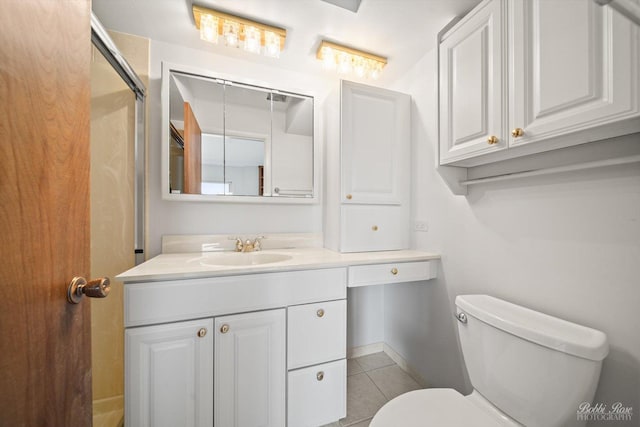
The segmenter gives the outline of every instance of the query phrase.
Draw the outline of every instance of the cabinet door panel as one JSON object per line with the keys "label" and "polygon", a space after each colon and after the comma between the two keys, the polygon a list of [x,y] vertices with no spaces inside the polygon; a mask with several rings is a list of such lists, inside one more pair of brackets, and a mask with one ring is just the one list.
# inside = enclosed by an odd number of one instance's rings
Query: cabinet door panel
{"label": "cabinet door panel", "polygon": [[[512,42],[510,52],[512,87],[510,101],[511,105],[509,123],[524,130],[524,135],[518,138],[510,137],[510,146],[518,146],[600,126],[638,114],[638,33],[629,22],[607,7],[600,7],[593,1],[575,0],[552,1],[544,0],[519,0],[514,3],[509,31]],[[618,135],[614,133],[584,135],[582,142]]]}
{"label": "cabinet door panel", "polygon": [[[463,19],[463,23],[445,36],[440,45],[439,55],[440,67],[440,159],[442,164],[506,148],[506,140],[504,133],[503,70],[504,66],[503,39],[502,33],[504,14],[501,0],[494,0],[475,10]],[[496,136],[497,142],[489,145],[488,140],[492,136]]]}
{"label": "cabinet door panel", "polygon": [[[127,329],[125,335],[126,368],[125,383],[125,425],[147,427],[172,427],[176,426],[195,427],[211,427],[213,420],[212,402],[213,398],[213,319],[202,320]],[[201,337],[197,333],[204,328],[207,333]]]}
{"label": "cabinet door panel", "polygon": [[408,95],[386,90],[342,81],[342,108],[341,113],[342,139],[342,175],[343,181],[342,202],[350,203],[401,204],[403,191],[407,191],[408,175],[401,166],[408,162],[410,99]]}
{"label": "cabinet door panel", "polygon": [[286,332],[285,309],[273,310],[221,317],[215,318],[215,357],[214,366],[215,378],[214,401],[214,417],[216,426],[245,427],[280,427],[285,424],[286,368]]}

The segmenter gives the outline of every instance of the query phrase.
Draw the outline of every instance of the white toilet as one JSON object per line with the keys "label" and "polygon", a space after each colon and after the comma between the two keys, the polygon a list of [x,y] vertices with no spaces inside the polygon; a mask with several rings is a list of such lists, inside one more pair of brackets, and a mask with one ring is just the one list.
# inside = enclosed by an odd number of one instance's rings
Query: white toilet
{"label": "white toilet", "polygon": [[452,389],[427,389],[409,392],[392,400],[381,408],[370,423],[370,427],[450,427],[521,426],[534,427],[577,426],[584,425],[576,415],[580,403],[592,402],[600,373],[602,361],[608,354],[607,336],[599,331],[572,323],[485,295],[460,295],[456,299],[458,327],[462,351],[473,389],[471,395],[465,396]]}

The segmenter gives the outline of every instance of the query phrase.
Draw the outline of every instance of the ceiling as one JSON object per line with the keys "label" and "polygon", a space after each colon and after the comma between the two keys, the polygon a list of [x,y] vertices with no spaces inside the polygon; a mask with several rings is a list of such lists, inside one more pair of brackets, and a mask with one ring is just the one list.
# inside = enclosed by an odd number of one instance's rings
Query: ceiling
{"label": "ceiling", "polygon": [[[388,57],[388,64],[381,76],[381,80],[392,81],[401,76],[428,51],[436,46],[436,34],[452,19],[470,9],[481,0],[362,0],[357,14],[322,0],[93,0],[93,10],[105,27],[109,29],[142,36],[161,41],[207,51],[313,75],[332,73],[323,69],[315,54],[320,41],[324,39]],[[199,39],[199,33],[194,24],[191,8],[194,3],[198,5],[216,9],[287,29],[286,43],[279,59],[270,58],[221,45],[213,45]]]}

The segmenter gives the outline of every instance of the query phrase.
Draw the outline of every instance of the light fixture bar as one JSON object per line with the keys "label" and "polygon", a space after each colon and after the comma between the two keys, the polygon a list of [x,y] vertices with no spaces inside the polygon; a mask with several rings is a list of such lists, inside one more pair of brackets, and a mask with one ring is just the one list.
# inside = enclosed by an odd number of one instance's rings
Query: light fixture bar
{"label": "light fixture bar", "polygon": [[327,47],[332,49],[336,51],[340,51],[356,56],[358,56],[375,61],[383,65],[383,66],[387,64],[387,58],[352,48],[348,47],[324,40],[320,44],[316,55],[317,59],[324,60],[323,53],[324,52],[323,48]]}
{"label": "light fixture bar", "polygon": [[334,69],[341,74],[355,74],[357,77],[377,79],[381,71],[387,63],[387,58],[324,40],[323,39],[317,51],[316,57],[323,62],[324,69]]}
{"label": "light fixture bar", "polygon": [[[243,26],[259,28],[261,35],[261,44],[265,46],[265,33],[268,32],[276,34],[279,38],[281,51],[284,47],[286,36],[286,30],[281,28],[258,22],[245,18],[203,7],[194,5],[192,7],[196,28],[200,30],[201,19],[203,15],[210,15],[218,18],[219,26],[219,34],[222,34],[222,22],[234,22]],[[244,39],[244,31],[243,29],[240,36],[243,41]]]}

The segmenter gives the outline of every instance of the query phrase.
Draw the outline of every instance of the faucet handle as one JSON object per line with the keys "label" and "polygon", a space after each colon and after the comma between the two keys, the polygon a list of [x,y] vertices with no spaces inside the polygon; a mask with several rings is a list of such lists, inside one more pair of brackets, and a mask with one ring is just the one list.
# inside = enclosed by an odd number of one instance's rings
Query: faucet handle
{"label": "faucet handle", "polygon": [[262,244],[261,240],[267,238],[263,235],[261,235],[255,237],[253,242],[254,250],[258,251],[262,249]]}
{"label": "faucet handle", "polygon": [[226,239],[235,241],[235,250],[236,252],[240,252],[243,251],[244,247],[244,243],[242,239],[238,237],[229,237]]}

